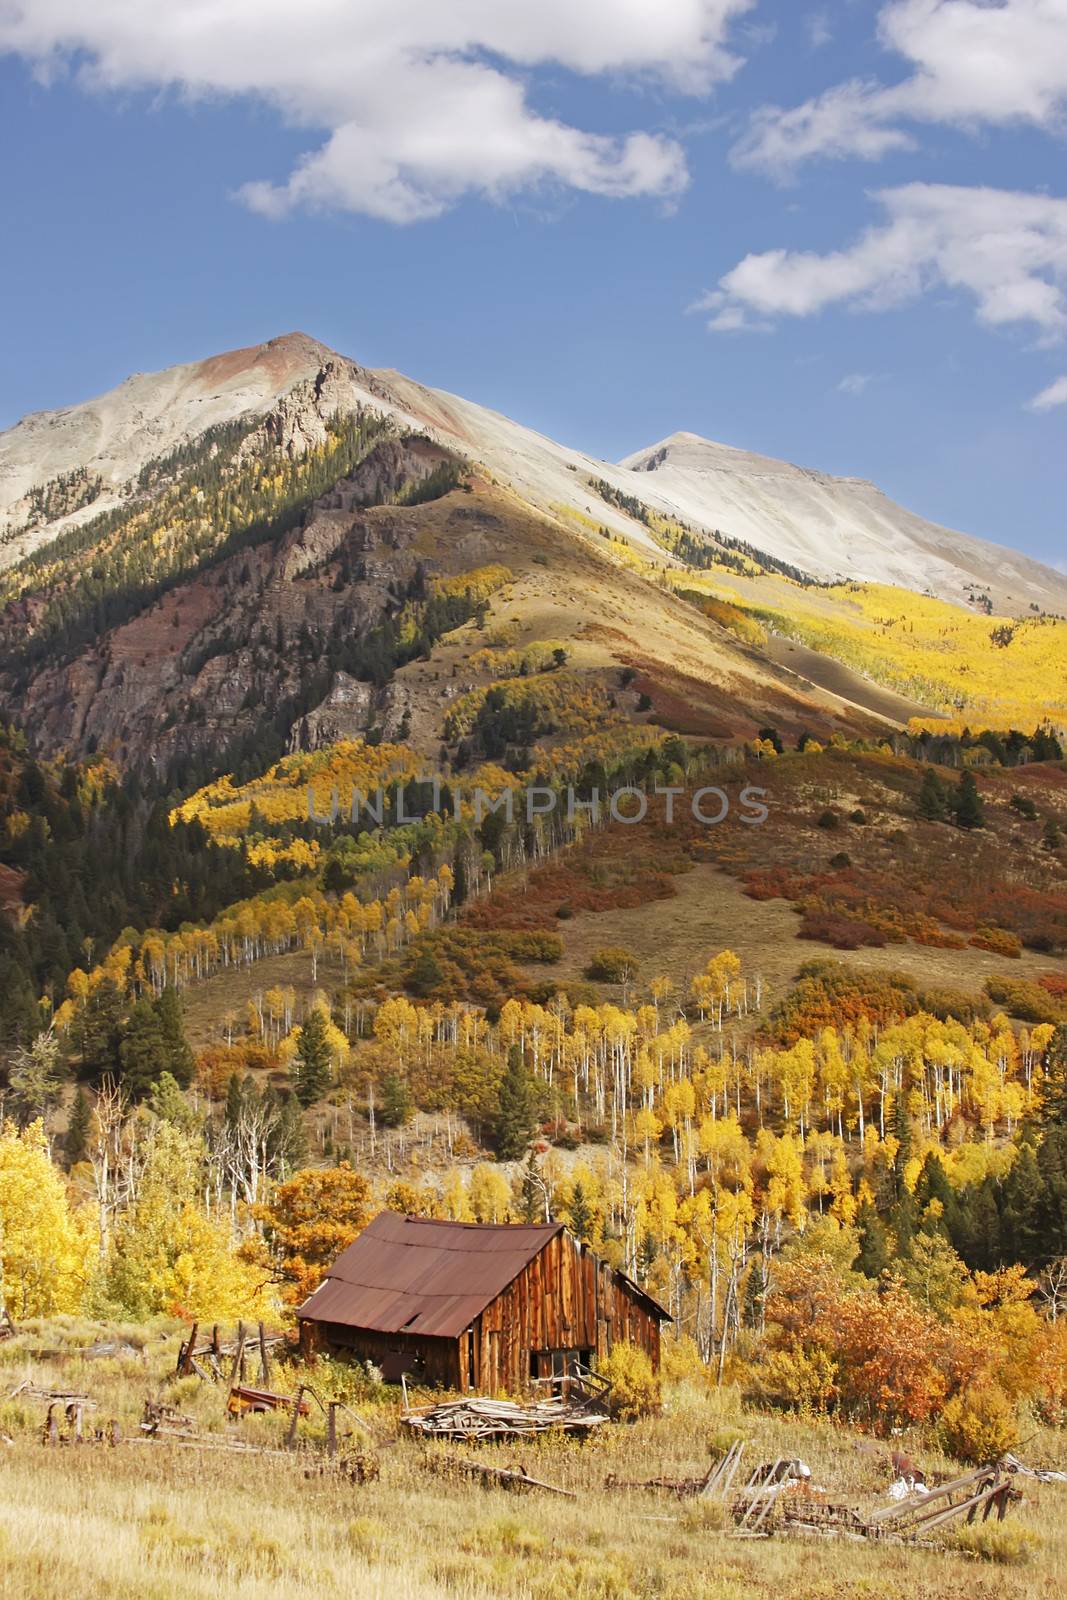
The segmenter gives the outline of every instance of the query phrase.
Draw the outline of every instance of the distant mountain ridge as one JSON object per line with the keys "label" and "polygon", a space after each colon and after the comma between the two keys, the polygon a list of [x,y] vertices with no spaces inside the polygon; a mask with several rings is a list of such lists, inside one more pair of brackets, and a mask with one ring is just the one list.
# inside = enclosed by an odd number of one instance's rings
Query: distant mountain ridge
{"label": "distant mountain ridge", "polygon": [[275,416],[278,448],[292,455],[321,440],[330,414],[364,408],[379,410],[473,460],[538,510],[558,515],[560,508],[601,525],[662,560],[663,549],[641,520],[603,499],[593,486],[597,481],[705,534],[719,531],[821,580],[856,579],[892,584],[963,603],[976,588],[985,592],[998,612],[1067,611],[1067,577],[1015,551],[938,526],[897,505],[866,480],[832,476],[680,432],[611,464],[568,448],[492,410],[388,370],[368,370],[303,333],[291,333],[258,345],[130,379],[102,397],[58,411],[34,413],[0,436],[0,567],[9,566],[68,528],[119,504],[146,465],[202,436],[209,428],[240,419]]}

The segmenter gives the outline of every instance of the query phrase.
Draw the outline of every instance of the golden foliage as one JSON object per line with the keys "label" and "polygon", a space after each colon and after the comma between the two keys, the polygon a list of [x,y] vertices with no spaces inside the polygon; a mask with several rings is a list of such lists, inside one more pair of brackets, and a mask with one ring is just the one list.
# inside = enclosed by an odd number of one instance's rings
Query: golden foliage
{"label": "golden foliage", "polygon": [[80,1311],[86,1293],[95,1245],[95,1228],[88,1209],[78,1212],[71,1207],[62,1175],[51,1161],[42,1123],[38,1121],[20,1132],[8,1121],[0,1130],[0,1301],[16,1319]]}
{"label": "golden foliage", "polygon": [[[781,633],[833,657],[868,677],[950,716],[966,712],[965,722],[991,729],[1030,728],[1044,721],[1061,724],[1067,716],[1067,622],[1041,614],[1021,619],[992,616],[927,596],[880,584],[848,584],[810,593],[798,587],[787,610],[748,603],[749,611]],[[939,719],[919,720],[912,727],[950,733],[954,725]]]}

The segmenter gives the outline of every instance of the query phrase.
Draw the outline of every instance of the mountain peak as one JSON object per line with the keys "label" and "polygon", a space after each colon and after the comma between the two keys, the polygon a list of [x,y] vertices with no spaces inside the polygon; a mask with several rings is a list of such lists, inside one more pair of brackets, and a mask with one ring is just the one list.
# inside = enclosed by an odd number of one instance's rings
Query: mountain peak
{"label": "mountain peak", "polygon": [[91,512],[109,510],[123,486],[135,478],[146,463],[167,454],[216,425],[266,414],[284,394],[301,382],[317,378],[328,363],[340,364],[335,352],[303,331],[290,331],[255,345],[231,350],[154,372],[132,374],[115,388],[91,400],[51,412],[39,412],[26,416],[0,439],[0,566],[6,565],[62,530],[66,517],[43,526],[33,516],[30,493],[73,472],[98,480],[98,493],[71,516],[80,521]]}
{"label": "mountain peak", "polygon": [[[931,593],[965,604],[976,584],[1002,611],[1067,610],[1067,579],[1022,555],[933,524],[897,505],[866,480],[836,477],[680,430],[614,464],[593,459],[485,407],[389,371],[368,371],[299,329],[154,374],[138,374],[108,393],[81,405],[29,417],[0,437],[0,567],[53,540],[66,524],[113,508],[147,462],[166,456],[213,426],[285,411],[277,436],[286,451],[296,454],[320,441],[329,416],[365,408],[392,415],[401,429],[427,433],[445,448],[461,453],[540,512],[608,528],[657,562],[663,551],[647,521],[627,513],[627,496],[691,528],[736,539],[807,574],[824,579],[858,578]],[[42,488],[72,473],[80,474],[91,491],[72,512],[43,521],[33,508]]]}

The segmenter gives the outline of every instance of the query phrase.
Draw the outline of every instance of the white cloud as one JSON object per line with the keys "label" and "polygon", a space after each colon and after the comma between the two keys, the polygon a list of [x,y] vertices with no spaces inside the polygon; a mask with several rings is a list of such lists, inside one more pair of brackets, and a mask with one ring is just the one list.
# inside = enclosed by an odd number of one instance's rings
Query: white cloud
{"label": "white cloud", "polygon": [[1067,405],[1067,374],[1054,381],[1038,394],[1029,402],[1028,409],[1038,412],[1047,411],[1062,405]]}
{"label": "white cloud", "polygon": [[1048,343],[1067,331],[1067,200],[1038,194],[917,183],[878,192],[875,197],[888,214],[884,224],[868,229],[851,247],[823,255],[779,249],[745,257],[697,304],[712,313],[709,326],[717,331],[779,316],[806,317],[834,304],[860,310],[884,310],[938,288],[964,291],[976,301],[978,319],[988,326],[1029,325]]}
{"label": "white cloud", "polygon": [[837,385],[837,390],[842,393],[854,396],[860,396],[873,381],[875,375],[868,373],[852,373],[843,377]]}
{"label": "white cloud", "polygon": [[889,151],[914,145],[909,123],[944,123],[974,130],[983,125],[1031,124],[1054,131],[1062,127],[1067,105],[1067,0],[889,0],[879,12],[878,35],[883,48],[910,63],[910,74],[894,85],[853,78],[794,108],[764,107],[755,113],[748,131],[732,153],[736,164],[787,177],[804,161],[816,156],[878,158]]}
{"label": "white cloud", "polygon": [[497,198],[544,181],[611,196],[676,195],[688,182],[684,152],[676,140],[646,130],[619,137],[588,132],[536,112],[528,101],[525,73],[549,63],[588,76],[651,80],[688,94],[705,95],[740,65],[727,43],[731,22],[753,7],[755,0],[548,0],[524,6],[501,0],[217,0],[0,0],[0,48],[30,58],[46,75],[69,69],[95,90],[170,87],[187,96],[256,96],[277,108],[289,121],[326,135],[285,180],[255,179],[242,192],[251,207],[278,216],[296,206],[337,207],[405,223],[437,214],[469,192]]}
{"label": "white cloud", "polygon": [[813,49],[819,49],[831,42],[833,36],[826,11],[816,11],[807,15],[803,21],[808,35],[809,43]]}

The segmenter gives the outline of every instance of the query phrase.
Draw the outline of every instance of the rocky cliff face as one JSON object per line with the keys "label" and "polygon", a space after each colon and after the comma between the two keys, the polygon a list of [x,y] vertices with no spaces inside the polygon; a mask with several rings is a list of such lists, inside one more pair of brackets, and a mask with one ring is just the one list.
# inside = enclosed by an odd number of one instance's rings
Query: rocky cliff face
{"label": "rocky cliff face", "polygon": [[[365,636],[397,610],[398,598],[420,577],[467,562],[468,528],[460,519],[453,545],[419,549],[420,517],[416,509],[367,503],[407,485],[417,484],[446,459],[444,452],[423,440],[385,440],[356,471],[310,505],[296,527],[279,540],[235,552],[175,588],[66,664],[43,666],[10,703],[41,750],[112,751],[120,762],[166,773],[181,759],[228,751],[272,726],[279,746],[306,747],[376,726],[389,708],[369,685],[336,675],[354,687],[347,699],[330,688],[331,674],[323,667],[328,641]],[[292,438],[289,415],[270,419],[280,438]],[[312,701],[319,683],[326,703],[318,713]],[[298,419],[306,431],[311,412],[303,408]],[[389,720],[402,721],[403,707]]]}

